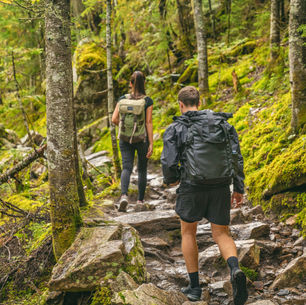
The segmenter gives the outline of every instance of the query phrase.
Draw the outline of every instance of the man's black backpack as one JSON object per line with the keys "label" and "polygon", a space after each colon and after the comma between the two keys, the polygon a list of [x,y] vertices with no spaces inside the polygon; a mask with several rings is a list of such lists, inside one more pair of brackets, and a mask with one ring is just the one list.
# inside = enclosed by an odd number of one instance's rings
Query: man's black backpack
{"label": "man's black backpack", "polygon": [[217,113],[210,111],[201,111],[201,116],[191,116],[187,126],[187,134],[182,159],[187,178],[191,183],[202,184],[208,184],[231,183],[237,168],[238,157],[237,152],[232,151],[232,146],[230,140],[230,136],[229,132],[231,125],[225,121],[233,115],[225,113]]}

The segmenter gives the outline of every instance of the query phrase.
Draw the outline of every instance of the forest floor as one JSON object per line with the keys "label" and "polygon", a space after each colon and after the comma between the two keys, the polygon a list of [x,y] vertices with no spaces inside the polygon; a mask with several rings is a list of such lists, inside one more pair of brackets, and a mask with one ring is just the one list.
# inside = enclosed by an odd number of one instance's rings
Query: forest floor
{"label": "forest floor", "polygon": [[[263,210],[260,206],[253,207],[245,196],[244,205],[241,209],[231,209],[231,233],[236,241],[239,256],[242,267],[248,277],[249,304],[261,300],[271,300],[265,304],[306,304],[306,284],[301,281],[291,289],[277,284],[274,290],[270,288],[278,274],[281,274],[289,263],[298,257],[305,256],[305,244],[299,230],[293,228],[289,220],[286,224],[279,221],[275,214],[264,215]],[[177,290],[189,284],[184,261],[180,246],[181,239],[179,223],[174,211],[176,192],[176,188],[164,189],[162,185],[162,180],[160,170],[153,169],[148,173],[148,187],[146,197],[146,203],[142,205],[136,204],[135,192],[130,197],[130,201],[127,212],[117,212],[117,204],[107,207],[105,212],[109,217],[121,222],[128,223],[138,230],[144,247],[147,266],[151,282],[160,288],[168,290]],[[211,235],[210,224],[204,219],[198,224],[197,237],[199,249],[200,273],[200,283],[203,290],[203,299],[211,305],[224,304],[233,304],[231,296],[231,287],[228,269],[225,262],[221,257]],[[137,175],[133,173],[131,179],[131,188],[137,190]]]}

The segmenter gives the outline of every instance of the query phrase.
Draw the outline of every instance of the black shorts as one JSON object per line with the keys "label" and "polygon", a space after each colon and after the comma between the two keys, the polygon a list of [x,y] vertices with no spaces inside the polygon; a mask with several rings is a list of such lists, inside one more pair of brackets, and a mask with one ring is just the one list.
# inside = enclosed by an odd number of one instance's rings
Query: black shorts
{"label": "black shorts", "polygon": [[213,187],[209,186],[193,186],[184,184],[180,186],[177,191],[177,197],[175,210],[182,220],[189,223],[199,221],[203,218],[206,218],[209,222],[220,225],[229,225],[230,221],[231,195],[229,185],[215,186]]}

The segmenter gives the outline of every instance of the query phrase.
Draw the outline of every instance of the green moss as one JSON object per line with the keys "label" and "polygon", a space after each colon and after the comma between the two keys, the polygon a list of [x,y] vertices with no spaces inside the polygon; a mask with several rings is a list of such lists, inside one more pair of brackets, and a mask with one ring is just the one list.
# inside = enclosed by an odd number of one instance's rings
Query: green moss
{"label": "green moss", "polygon": [[130,275],[137,283],[142,283],[145,281],[146,275],[144,252],[140,239],[136,231],[132,230],[132,234],[133,236],[131,238],[135,239],[135,244],[133,248],[130,252],[130,253],[125,256],[125,263],[123,268],[123,272],[124,271]]}
{"label": "green moss", "polygon": [[240,266],[241,270],[245,273],[246,276],[249,280],[254,281],[258,278],[258,272],[255,271],[255,270],[245,267],[241,265]]}
{"label": "green moss", "polygon": [[95,292],[93,297],[92,300],[91,305],[111,305],[112,291],[107,287],[101,287],[100,289]]}

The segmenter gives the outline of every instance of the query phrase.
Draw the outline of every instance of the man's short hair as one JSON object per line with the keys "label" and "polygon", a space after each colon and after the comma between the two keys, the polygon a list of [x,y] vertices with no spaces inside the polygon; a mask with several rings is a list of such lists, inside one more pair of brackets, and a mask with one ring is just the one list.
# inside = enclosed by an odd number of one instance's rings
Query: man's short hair
{"label": "man's short hair", "polygon": [[185,106],[196,106],[199,104],[199,100],[200,98],[198,90],[193,86],[186,86],[179,91],[178,96],[178,101],[182,102]]}

